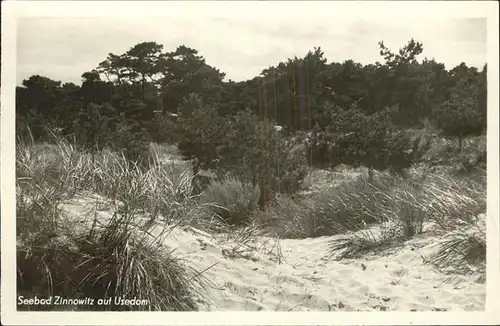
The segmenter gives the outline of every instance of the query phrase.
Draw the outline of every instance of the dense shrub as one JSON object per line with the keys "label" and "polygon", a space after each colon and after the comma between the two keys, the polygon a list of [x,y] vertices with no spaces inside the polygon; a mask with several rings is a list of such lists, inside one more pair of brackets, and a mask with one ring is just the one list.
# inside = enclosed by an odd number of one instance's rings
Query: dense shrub
{"label": "dense shrub", "polygon": [[379,170],[390,169],[395,172],[401,174],[414,163],[419,161],[426,151],[429,145],[429,140],[421,136],[415,136],[393,125],[390,119],[391,110],[370,115],[365,114],[354,109],[346,110],[338,108],[334,114],[336,123],[327,130],[320,131],[315,127],[308,142],[308,151],[314,164],[322,166],[326,161],[332,167],[344,164],[355,166],[362,165]]}
{"label": "dense shrub", "polygon": [[201,98],[196,95],[192,95],[186,99],[180,109],[179,125],[179,129],[182,135],[182,139],[178,144],[178,148],[184,159],[193,161],[193,172],[196,176],[200,169],[213,169],[217,167],[220,159],[220,148],[225,142],[230,127],[227,121],[222,118],[214,107],[203,105]]}
{"label": "dense shrub", "polygon": [[149,132],[152,141],[156,143],[161,143],[176,144],[182,141],[182,134],[179,125],[177,121],[177,116],[171,113],[165,112],[156,112],[154,115],[153,121],[147,124],[147,129]]}
{"label": "dense shrub", "polygon": [[434,117],[436,124],[445,136],[457,137],[459,149],[461,149],[463,140],[466,136],[485,134],[487,113],[485,100],[486,98],[486,70],[477,75],[472,72],[465,73],[457,82],[451,90],[451,97],[436,107]]}
{"label": "dense shrub", "polygon": [[462,139],[462,148],[454,141],[444,138],[435,138],[430,148],[426,153],[424,157],[424,161],[431,166],[437,166],[450,167],[452,173],[456,175],[473,174],[478,170],[485,170],[487,157],[486,136],[480,136],[478,137],[470,137]]}
{"label": "dense shrub", "polygon": [[249,112],[242,112],[235,115],[223,117],[219,115],[215,109],[205,108],[199,100],[192,98],[190,102],[186,102],[186,117],[181,117],[180,122],[186,135],[183,141],[178,146],[185,159],[193,159],[195,166],[195,175],[201,169],[216,169],[218,174],[231,173],[244,181],[260,187],[260,200],[261,206],[271,199],[274,193],[292,193],[300,189],[300,184],[306,173],[307,164],[306,159],[305,147],[299,143],[293,142],[277,132],[270,121],[260,121],[258,117]]}
{"label": "dense shrub", "polygon": [[118,124],[115,132],[106,135],[106,145],[110,147],[112,150],[123,151],[125,157],[129,160],[143,164],[147,163],[149,147],[149,135],[148,137],[146,130],[135,121],[127,122],[123,121]]}
{"label": "dense shrub", "polygon": [[305,147],[277,133],[273,125],[267,121],[259,121],[257,117],[249,113],[243,113],[236,116],[231,132],[228,136],[228,141],[224,149],[225,155],[221,158],[220,167],[236,174],[246,180],[260,186],[261,196],[261,204],[268,202],[272,197],[274,193],[292,193],[298,190],[307,170],[306,154]]}

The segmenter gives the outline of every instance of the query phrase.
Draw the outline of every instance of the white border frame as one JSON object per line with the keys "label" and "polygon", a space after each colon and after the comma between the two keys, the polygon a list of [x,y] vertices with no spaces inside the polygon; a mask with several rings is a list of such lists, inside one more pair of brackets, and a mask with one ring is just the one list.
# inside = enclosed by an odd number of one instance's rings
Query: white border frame
{"label": "white border frame", "polygon": [[66,17],[70,16],[91,17],[107,15],[137,16],[139,12],[149,15],[158,16],[157,12],[175,12],[171,8],[183,6],[189,9],[216,10],[230,7],[244,13],[245,7],[259,5],[268,6],[268,10],[278,7],[282,10],[284,5],[290,11],[306,2],[277,1],[270,3],[252,1],[236,2],[186,2],[108,1],[56,1],[52,2],[38,1],[3,1],[2,6],[2,15],[1,126],[1,164],[2,226],[1,315],[3,324],[14,325],[92,325],[252,325],[333,325],[356,324],[361,325],[396,324],[400,325],[419,324],[443,325],[462,324],[500,324],[500,299],[499,213],[499,110],[498,91],[499,87],[498,20],[498,3],[493,1],[430,1],[403,2],[385,1],[336,1],[322,2],[321,6],[333,6],[332,15],[336,12],[348,15],[390,14],[393,9],[404,9],[410,18],[414,11],[422,11],[429,15],[438,17],[445,13],[451,17],[488,17],[488,117],[487,144],[488,148],[487,221],[487,291],[486,310],[482,312],[309,312],[90,312],[16,312],[16,253],[15,206],[15,122],[16,38],[16,17]]}

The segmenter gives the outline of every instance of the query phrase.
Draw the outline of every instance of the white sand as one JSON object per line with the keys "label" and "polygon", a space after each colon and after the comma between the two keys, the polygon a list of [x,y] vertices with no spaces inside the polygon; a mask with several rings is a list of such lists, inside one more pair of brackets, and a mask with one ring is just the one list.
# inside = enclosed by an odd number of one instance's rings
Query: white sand
{"label": "white sand", "polygon": [[[431,232],[427,232],[382,256],[368,255],[361,259],[336,261],[325,259],[329,242],[334,237],[326,237],[297,240],[281,240],[278,247],[275,239],[259,237],[250,245],[253,249],[240,248],[226,236],[213,236],[190,228],[183,230],[177,228],[165,242],[180,257],[199,271],[210,268],[203,273],[215,284],[203,290],[204,300],[200,302],[200,310],[293,311],[327,311],[331,310],[358,311],[385,310],[410,311],[430,311],[438,309],[455,310],[483,310],[485,305],[485,284],[476,283],[479,275],[462,276],[452,279],[436,271],[430,266],[424,265],[421,255],[428,256],[436,249],[437,239]],[[95,213],[92,200],[79,199],[64,207],[69,213],[81,216]],[[278,260],[278,248],[280,248],[285,261]]]}

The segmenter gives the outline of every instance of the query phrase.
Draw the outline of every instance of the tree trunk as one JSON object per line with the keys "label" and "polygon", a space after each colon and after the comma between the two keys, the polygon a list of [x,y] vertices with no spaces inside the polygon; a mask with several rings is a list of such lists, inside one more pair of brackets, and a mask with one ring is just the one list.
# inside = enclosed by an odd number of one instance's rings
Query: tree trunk
{"label": "tree trunk", "polygon": [[261,209],[265,209],[264,208],[266,204],[266,190],[262,182],[261,184],[260,182],[259,187],[260,191],[259,200],[258,204]]}
{"label": "tree trunk", "polygon": [[195,159],[195,162],[193,162],[193,175],[195,176],[199,173],[200,167],[200,162],[199,164],[198,159]]}
{"label": "tree trunk", "polygon": [[145,83],[146,81],[144,73],[142,76],[142,100],[144,104],[145,98]]}
{"label": "tree trunk", "polygon": [[374,168],[370,167],[368,169],[368,182],[370,185],[373,181],[374,173],[373,174],[373,169]]}
{"label": "tree trunk", "polygon": [[461,154],[462,150],[462,145],[463,139],[462,135],[459,135],[458,137],[459,147],[459,151]]}
{"label": "tree trunk", "polygon": [[191,191],[196,195],[198,195],[200,189],[198,180],[199,180],[198,174],[200,169],[200,165],[197,161],[197,159],[196,158],[194,163],[193,161],[193,167],[192,165],[193,171],[193,175],[191,179]]}

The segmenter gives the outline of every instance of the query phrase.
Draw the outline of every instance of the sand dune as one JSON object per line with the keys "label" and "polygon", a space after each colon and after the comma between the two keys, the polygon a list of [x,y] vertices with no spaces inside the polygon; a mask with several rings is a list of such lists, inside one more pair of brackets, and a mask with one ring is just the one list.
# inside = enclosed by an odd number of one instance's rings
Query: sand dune
{"label": "sand dune", "polygon": [[[186,263],[203,272],[214,284],[203,289],[203,297],[199,302],[201,311],[214,311],[242,310],[251,311],[370,311],[377,310],[388,311],[483,310],[485,305],[485,285],[478,281],[478,275],[451,278],[423,264],[421,255],[426,256],[436,250],[437,238],[432,232],[426,232],[403,246],[381,255],[367,255],[361,259],[336,261],[325,258],[330,237],[295,240],[280,240],[278,245],[277,240],[269,237],[258,237],[246,247],[237,244],[226,235],[211,235],[192,228],[177,229],[165,240],[165,244],[175,250],[174,254],[184,259]],[[80,198],[65,206],[69,213],[81,216],[93,210],[93,201]],[[103,219],[107,216],[105,212],[101,212]]]}
{"label": "sand dune", "polygon": [[[206,289],[213,302],[205,306],[205,310],[260,310],[283,311],[334,310],[428,310],[442,309],[451,310],[484,310],[485,294],[485,285],[474,283],[474,278],[463,277],[447,283],[449,278],[434,271],[429,266],[423,266],[420,254],[432,252],[433,238],[424,238],[409,243],[402,249],[385,257],[367,257],[363,259],[338,262],[324,259],[330,237],[298,240],[280,240],[281,248],[285,261],[279,264],[272,253],[266,253],[266,249],[272,249],[271,241],[257,256],[257,261],[242,257],[227,257],[224,252],[229,247],[227,243],[215,241],[200,235],[196,236],[181,230],[177,236],[169,241],[170,246],[175,247],[187,257],[185,258],[199,269],[203,269],[217,262],[207,273],[221,289]],[[201,249],[200,241],[209,243],[205,250]]]}

